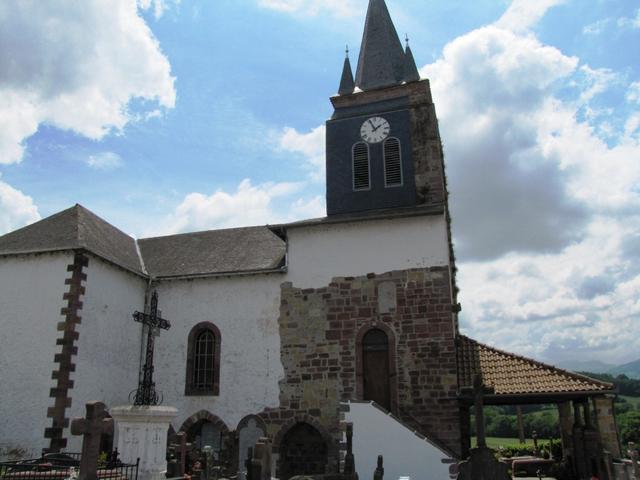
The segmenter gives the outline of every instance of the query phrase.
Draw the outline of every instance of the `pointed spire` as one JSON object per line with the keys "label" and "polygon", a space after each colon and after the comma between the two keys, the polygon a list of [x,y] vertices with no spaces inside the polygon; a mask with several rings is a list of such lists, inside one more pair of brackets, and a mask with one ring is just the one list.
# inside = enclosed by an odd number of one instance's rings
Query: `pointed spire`
{"label": "pointed spire", "polygon": [[356,76],[356,85],[363,90],[368,90],[401,84],[405,75],[405,54],[396,30],[384,0],[370,0],[369,4]]}
{"label": "pointed spire", "polygon": [[419,81],[421,77],[417,68],[413,54],[409,45],[409,39],[407,34],[406,39],[405,64],[404,67],[404,81],[408,83],[412,82]]}
{"label": "pointed spire", "polygon": [[340,95],[347,95],[353,93],[355,88],[355,84],[349,57],[349,49],[347,45],[346,52],[346,57],[344,62],[343,71],[338,93]]}

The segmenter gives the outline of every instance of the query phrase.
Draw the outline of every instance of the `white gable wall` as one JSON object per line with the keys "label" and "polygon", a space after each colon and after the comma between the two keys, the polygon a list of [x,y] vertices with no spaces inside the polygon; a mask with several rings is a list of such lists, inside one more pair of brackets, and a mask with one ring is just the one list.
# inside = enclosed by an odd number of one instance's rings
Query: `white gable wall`
{"label": "white gable wall", "polygon": [[[89,254],[89,266],[83,270],[87,274],[86,291],[81,312],[82,321],[75,329],[79,332],[78,347],[78,354],[75,358],[76,372],[71,374],[76,386],[69,393],[72,399],[72,406],[67,411],[67,418],[85,417],[85,402],[98,400],[104,402],[108,408],[128,404],[128,394],[137,387],[141,345],[141,324],[134,322],[132,315],[135,310],[143,311],[147,280],[105,262]],[[67,451],[81,451],[81,438],[70,434],[69,429],[65,429],[64,434],[68,441]]]}
{"label": "white gable wall", "polygon": [[43,448],[48,446],[48,440],[44,439],[44,428],[51,426],[51,419],[46,418],[47,408],[53,405],[53,400],[49,396],[49,391],[54,385],[51,375],[55,367],[54,356],[61,348],[56,346],[57,324],[64,320],[59,311],[67,304],[63,300],[63,295],[68,289],[64,280],[71,275],[67,271],[67,266],[73,262],[73,254],[60,253],[25,256],[7,257],[0,259],[0,458],[5,458],[9,453],[17,449],[23,456],[30,457],[38,456]]}

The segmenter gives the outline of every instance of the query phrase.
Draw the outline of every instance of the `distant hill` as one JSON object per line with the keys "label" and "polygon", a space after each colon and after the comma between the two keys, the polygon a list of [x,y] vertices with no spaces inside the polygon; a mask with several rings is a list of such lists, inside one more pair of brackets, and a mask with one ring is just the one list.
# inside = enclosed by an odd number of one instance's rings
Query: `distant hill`
{"label": "distant hill", "polygon": [[611,369],[617,368],[615,365],[609,364],[596,360],[588,360],[584,361],[576,360],[570,360],[563,362],[559,365],[561,368],[575,372],[609,373]]}
{"label": "distant hill", "polygon": [[559,365],[561,368],[575,372],[589,372],[599,374],[609,374],[614,377],[623,374],[630,378],[640,379],[640,359],[623,365],[614,365],[605,363],[597,360],[585,361],[566,361]]}
{"label": "distant hill", "polygon": [[623,365],[613,367],[606,372],[611,374],[615,376],[623,374],[631,378],[640,379],[640,359]]}

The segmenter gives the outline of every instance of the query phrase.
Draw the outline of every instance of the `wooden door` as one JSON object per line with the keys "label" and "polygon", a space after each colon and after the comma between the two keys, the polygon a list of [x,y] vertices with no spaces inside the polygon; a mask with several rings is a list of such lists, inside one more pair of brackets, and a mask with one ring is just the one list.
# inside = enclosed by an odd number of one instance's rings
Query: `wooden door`
{"label": "wooden door", "polygon": [[364,335],[362,348],[363,356],[362,362],[363,368],[363,394],[364,400],[373,400],[387,410],[391,410],[390,393],[389,348],[387,335],[382,330],[376,329],[372,329]]}

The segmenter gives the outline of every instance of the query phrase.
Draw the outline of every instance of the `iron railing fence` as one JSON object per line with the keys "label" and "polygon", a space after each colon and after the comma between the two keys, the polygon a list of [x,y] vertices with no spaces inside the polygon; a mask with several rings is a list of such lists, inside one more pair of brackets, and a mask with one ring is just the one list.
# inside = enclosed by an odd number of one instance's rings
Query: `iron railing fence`
{"label": "iron railing fence", "polygon": [[[0,462],[0,480],[63,480],[68,479],[73,480],[78,476],[81,454],[77,453],[57,453],[53,454],[46,454],[39,458],[6,462]],[[98,464],[97,475],[99,480],[138,480],[139,459],[133,464],[125,464],[117,460],[117,453],[109,455],[107,460]]]}

